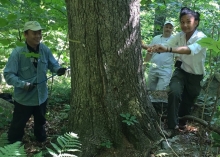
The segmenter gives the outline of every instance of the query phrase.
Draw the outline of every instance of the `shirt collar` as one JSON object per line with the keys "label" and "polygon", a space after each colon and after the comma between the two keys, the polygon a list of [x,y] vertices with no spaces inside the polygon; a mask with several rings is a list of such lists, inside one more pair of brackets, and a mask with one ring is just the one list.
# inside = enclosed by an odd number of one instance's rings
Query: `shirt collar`
{"label": "shirt collar", "polygon": [[29,43],[25,42],[29,51],[32,52],[38,53],[39,51],[39,46],[40,44],[37,45],[37,49],[36,50],[34,49],[29,45],[27,44]]}
{"label": "shirt collar", "polygon": [[[198,32],[198,30],[195,30],[193,34],[187,42],[187,43],[191,43],[193,41],[194,42],[193,38],[194,40],[194,36],[195,38]],[[181,38],[185,38],[186,40],[186,34],[183,32],[182,31]]]}
{"label": "shirt collar", "polygon": [[194,38],[198,36],[197,35],[198,31],[196,29],[193,34],[188,41],[190,43],[194,42]]}

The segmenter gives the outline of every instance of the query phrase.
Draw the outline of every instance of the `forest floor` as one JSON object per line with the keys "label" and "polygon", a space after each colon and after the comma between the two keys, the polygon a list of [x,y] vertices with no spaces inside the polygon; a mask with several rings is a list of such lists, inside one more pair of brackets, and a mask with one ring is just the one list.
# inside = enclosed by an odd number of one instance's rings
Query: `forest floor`
{"label": "forest floor", "polygon": [[[220,156],[220,149],[216,147],[212,147],[212,140],[210,134],[210,130],[195,122],[188,122],[187,127],[183,130],[178,130],[175,136],[171,138],[166,138],[164,135],[164,139],[157,148],[152,149],[151,153],[152,153],[150,157],[161,157],[165,156],[172,157],[215,157]],[[67,123],[67,120],[61,118],[60,114],[62,109],[63,109],[63,105],[57,105],[49,106],[49,113],[47,116],[48,121],[46,125],[46,129],[48,137],[46,142],[40,143],[35,140],[33,133],[33,118],[30,118],[25,129],[25,135],[22,142],[27,153],[28,157],[32,157],[39,152],[42,151],[45,157],[50,157],[50,155],[45,147],[53,149],[50,142],[56,143],[56,138],[60,135],[64,134],[65,127]],[[109,149],[106,148],[106,151],[98,155],[98,157],[143,157],[140,152],[137,152],[129,143],[124,147],[124,151],[117,152],[117,150]],[[1,130],[0,129],[0,134],[8,131],[8,126]],[[160,125],[164,125],[163,121]]]}
{"label": "forest floor", "polygon": [[[113,148],[106,148],[98,155],[90,157],[220,157],[220,147],[213,147],[213,140],[211,134],[212,133],[209,128],[194,121],[188,121],[187,126],[184,130],[177,130],[176,135],[171,138],[166,138],[164,135],[164,140],[155,148],[152,149],[150,156],[143,156],[141,152],[136,151],[133,147],[129,142],[119,151]],[[50,102],[48,106],[47,119],[46,129],[48,137],[46,141],[42,143],[37,142],[34,137],[33,130],[33,118],[31,117],[26,126],[25,130],[25,134],[22,142],[28,157],[32,157],[36,154],[42,151],[44,157],[51,157],[46,148],[50,148],[54,150],[50,142],[56,143],[57,136],[64,135],[68,123],[67,116],[64,110],[66,105],[70,103],[63,101],[64,99],[56,97],[53,97],[53,102]],[[9,125],[7,125],[2,129],[0,129],[0,135],[7,132]],[[161,129],[163,129],[165,124],[162,120],[161,124]]]}
{"label": "forest floor", "polygon": [[217,155],[220,155],[220,149],[216,147],[212,147],[213,145],[211,137],[211,131],[198,123],[194,122],[188,122],[185,129],[182,130],[180,129],[176,131],[175,136],[174,136],[170,138],[166,138],[164,135],[164,139],[161,143],[161,146],[157,147],[156,151],[152,151],[152,156],[150,157],[160,157],[164,156],[173,157],[217,157]]}

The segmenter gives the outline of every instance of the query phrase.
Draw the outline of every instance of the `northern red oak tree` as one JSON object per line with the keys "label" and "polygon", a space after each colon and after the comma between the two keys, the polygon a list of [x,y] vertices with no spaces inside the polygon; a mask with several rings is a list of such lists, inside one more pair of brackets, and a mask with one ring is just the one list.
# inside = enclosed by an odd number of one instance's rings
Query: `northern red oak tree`
{"label": "northern red oak tree", "polygon": [[[150,149],[161,140],[158,127],[159,120],[153,107],[150,102],[147,92],[142,67],[142,58],[140,41],[141,41],[139,17],[140,11],[140,0],[134,0],[66,0],[68,19],[69,39],[71,66],[71,86],[72,90],[71,107],[69,118],[69,130],[78,134],[82,145],[82,151],[81,156],[86,157],[95,156],[98,152],[102,144],[108,141],[114,145],[111,146],[119,150],[124,144],[125,139],[143,154],[148,154]],[[122,122],[125,119],[119,115],[127,113],[136,117],[138,122],[130,126]]]}

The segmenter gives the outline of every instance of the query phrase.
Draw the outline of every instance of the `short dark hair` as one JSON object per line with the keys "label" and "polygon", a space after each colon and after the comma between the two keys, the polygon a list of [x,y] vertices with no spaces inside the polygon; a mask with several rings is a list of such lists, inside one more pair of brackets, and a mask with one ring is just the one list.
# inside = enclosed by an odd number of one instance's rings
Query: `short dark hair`
{"label": "short dark hair", "polygon": [[188,14],[192,15],[195,19],[196,20],[198,21],[198,26],[197,24],[196,29],[199,25],[200,19],[200,13],[194,11],[186,7],[182,7],[184,8],[181,8],[179,18],[180,21],[181,19],[181,17],[185,15],[189,15]]}

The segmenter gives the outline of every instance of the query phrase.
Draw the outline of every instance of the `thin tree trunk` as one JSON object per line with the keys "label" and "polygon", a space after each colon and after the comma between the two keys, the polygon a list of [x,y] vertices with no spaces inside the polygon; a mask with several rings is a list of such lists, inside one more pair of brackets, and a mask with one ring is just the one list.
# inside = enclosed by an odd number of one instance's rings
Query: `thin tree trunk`
{"label": "thin tree trunk", "polygon": [[[86,157],[95,156],[108,141],[113,144],[112,147],[120,150],[124,144],[125,138],[138,150],[144,154],[148,152],[161,138],[157,130],[157,123],[159,120],[146,92],[144,77],[142,69],[142,59],[140,42],[139,5],[139,1],[135,0],[103,0],[97,1],[93,0],[89,1],[77,0],[66,0],[68,17],[70,45],[71,71],[71,75],[72,81],[71,85],[72,91],[71,110],[69,116],[69,131],[73,131],[79,135],[82,146],[82,151],[81,156]],[[138,122],[130,126],[122,122],[125,119],[119,115],[127,113],[136,117]]]}

